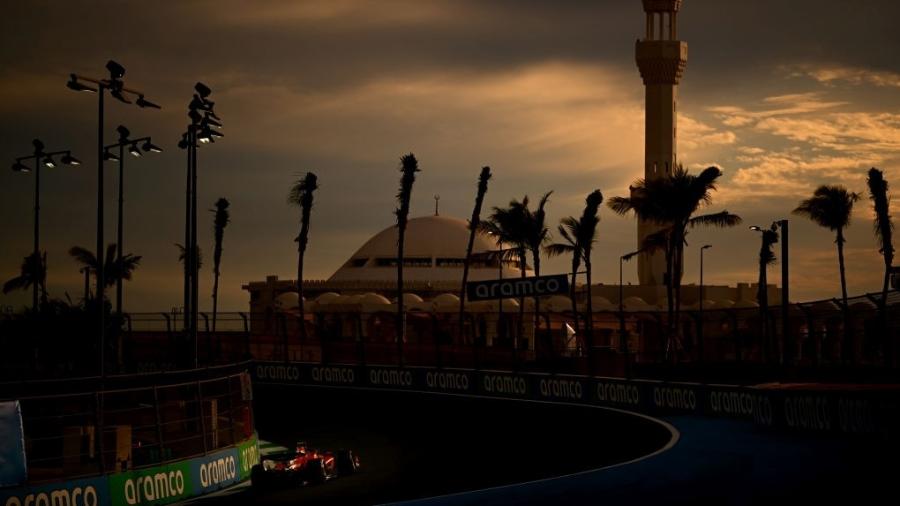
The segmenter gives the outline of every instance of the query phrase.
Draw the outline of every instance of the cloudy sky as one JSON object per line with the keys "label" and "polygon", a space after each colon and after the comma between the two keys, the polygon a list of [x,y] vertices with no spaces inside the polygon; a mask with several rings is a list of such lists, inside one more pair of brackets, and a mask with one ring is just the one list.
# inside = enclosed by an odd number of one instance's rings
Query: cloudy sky
{"label": "cloudy sky", "polygon": [[[101,76],[110,57],[127,67],[126,83],[164,106],[160,112],[112,103],[107,108],[107,142],[113,141],[115,125],[126,124],[135,136],[151,135],[167,152],[126,164],[126,249],[144,258],[126,293],[129,310],[164,310],[180,304],[181,278],[174,243],[183,241],[184,153],[176,148],[194,81],[208,83],[226,127],[224,140],[200,152],[200,202],[204,209],[223,196],[232,201],[232,223],[226,231],[220,308],[246,310],[248,297],[239,285],[272,274],[293,279],[298,213],[284,201],[296,174],[312,169],[320,175],[307,267],[310,278],[327,278],[366,238],[392,223],[399,156],[414,151],[423,170],[413,191],[412,215],[431,213],[434,194],[440,194],[442,215],[468,216],[480,166],[491,165],[495,173],[486,202],[491,206],[554,189],[551,219],[579,213],[586,193],[598,187],[607,198],[624,194],[643,168],[643,87],[634,62],[634,43],[645,27],[640,0],[405,0],[93,2],[6,2],[0,25],[0,159],[29,154],[32,138],[41,137],[49,149],[72,149],[86,164],[42,171],[42,247],[48,251],[51,296],[80,295],[78,267],[65,253],[72,245],[94,246],[96,197],[96,98],[65,89],[68,73]],[[865,170],[876,165],[900,185],[900,29],[900,4],[894,0],[686,0],[679,21],[679,36],[690,44],[690,56],[680,91],[679,160],[694,169],[717,163],[726,173],[710,211],[726,209],[759,226],[784,217],[820,183],[840,183],[865,193]],[[832,234],[798,218],[792,218],[792,295],[801,300],[840,294]],[[706,276],[715,285],[755,280],[758,237],[743,226],[729,231],[695,231],[689,238],[685,282],[696,280],[698,246],[709,242]],[[0,209],[3,219],[0,277],[11,278],[31,248],[33,175],[0,171]],[[862,199],[848,234],[848,280],[852,294],[880,289],[880,261],[871,232],[871,205]],[[634,219],[615,216],[604,207],[595,262],[600,283],[617,282],[618,256],[636,245]],[[211,251],[212,215],[201,214],[200,246]],[[107,209],[115,210],[115,170],[107,171]],[[27,292],[0,296],[0,306],[28,303]],[[114,238],[114,213],[108,212],[106,237]],[[201,292],[209,294],[210,272],[205,267]],[[565,271],[567,261],[550,261],[549,270]]]}

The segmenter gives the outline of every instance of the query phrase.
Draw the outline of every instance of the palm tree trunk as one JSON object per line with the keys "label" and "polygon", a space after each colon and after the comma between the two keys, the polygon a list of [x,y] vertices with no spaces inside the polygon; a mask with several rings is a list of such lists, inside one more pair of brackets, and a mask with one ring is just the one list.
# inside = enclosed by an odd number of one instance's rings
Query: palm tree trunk
{"label": "palm tree trunk", "polygon": [[887,314],[887,296],[889,287],[890,275],[890,262],[885,255],[885,271],[881,298],[879,302],[879,315],[882,339],[882,350],[884,357],[884,365],[890,367],[893,365],[893,337],[890,333]]}
{"label": "palm tree trunk", "polygon": [[684,243],[683,238],[679,237],[675,252],[675,259],[673,267],[674,297],[675,327],[674,338],[675,339],[674,356],[677,362],[677,346],[681,346],[681,333],[682,329],[680,317],[681,311],[681,284],[682,276]]}
{"label": "palm tree trunk", "polygon": [[854,352],[852,349],[852,336],[849,325],[850,321],[848,307],[848,301],[845,272],[845,263],[843,246],[844,242],[843,230],[838,228],[836,241],[837,245],[842,296],[842,310],[844,322],[844,342],[842,346],[842,359],[845,361],[855,361]]}
{"label": "palm tree trunk", "polygon": [[217,269],[214,275],[213,296],[212,297],[213,301],[212,320],[212,332],[215,336],[216,332],[217,312],[218,291],[219,279],[219,273]]}
{"label": "palm tree trunk", "polygon": [[[532,337],[535,341],[535,345],[538,335],[540,320],[540,299],[538,296],[534,296],[534,315],[532,319],[533,336]],[[535,270],[535,276],[540,276],[540,247],[533,251],[533,258]]]}
{"label": "palm tree trunk", "polygon": [[[513,339],[514,361],[517,354],[519,343],[524,331],[524,320],[525,306],[524,308],[525,299],[522,295],[519,300],[519,318],[517,324],[517,332],[515,338]],[[521,247],[518,252],[520,265],[521,279],[526,279],[526,259],[525,248]]]}
{"label": "palm tree trunk", "polygon": [[[465,344],[464,319],[464,315],[466,291],[466,285],[468,281],[470,263],[476,231],[477,223],[477,214],[480,206],[476,205],[476,213],[473,213],[473,220],[470,224],[470,230],[464,262],[459,300],[458,323],[458,336],[460,345]],[[435,346],[439,346],[438,342]]]}
{"label": "palm tree trunk", "polygon": [[405,340],[406,328],[406,322],[403,297],[404,293],[403,276],[404,252],[404,248],[405,226],[399,226],[398,235],[397,284],[397,303],[398,307],[397,320],[397,357],[398,365],[402,366],[403,341]]}
{"label": "palm tree trunk", "polygon": [[576,289],[577,273],[579,266],[577,259],[579,254],[577,251],[573,251],[573,257],[571,279],[570,294],[572,306],[574,330],[576,336],[580,334],[578,313],[577,308],[577,301],[576,299],[577,293]]}
{"label": "palm tree trunk", "polygon": [[299,314],[298,319],[300,342],[305,344],[306,338],[304,296],[303,277],[305,250],[301,245],[298,249],[297,278],[297,287]]}
{"label": "palm tree trunk", "polygon": [[586,332],[588,352],[586,354],[589,361],[588,371],[592,373],[591,362],[591,355],[594,344],[593,333],[593,319],[592,296],[591,290],[592,282],[592,268],[590,258],[589,259],[590,252],[586,251],[585,270],[587,286],[587,298],[586,321]]}
{"label": "palm tree trunk", "polygon": [[667,305],[667,329],[665,341],[665,358],[668,359],[668,351],[672,337],[674,325],[674,320],[673,279],[673,251],[671,238],[669,238],[665,253],[666,270],[667,268],[665,283],[666,281]]}

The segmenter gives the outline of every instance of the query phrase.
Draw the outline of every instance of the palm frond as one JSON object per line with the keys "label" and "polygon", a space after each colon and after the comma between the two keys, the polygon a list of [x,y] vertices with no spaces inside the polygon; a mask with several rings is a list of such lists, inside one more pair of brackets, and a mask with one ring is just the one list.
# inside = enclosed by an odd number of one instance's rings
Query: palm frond
{"label": "palm frond", "polygon": [[690,227],[705,226],[711,226],[723,228],[736,226],[742,223],[742,219],[739,215],[732,214],[727,211],[722,211],[722,212],[692,217],[688,222]]}

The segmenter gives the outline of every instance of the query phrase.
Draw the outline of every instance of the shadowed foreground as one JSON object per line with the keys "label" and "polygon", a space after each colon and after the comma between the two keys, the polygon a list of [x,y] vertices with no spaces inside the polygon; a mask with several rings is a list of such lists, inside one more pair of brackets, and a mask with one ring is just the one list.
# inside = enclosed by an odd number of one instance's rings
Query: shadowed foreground
{"label": "shadowed foreground", "polygon": [[319,388],[256,386],[257,426],[261,437],[287,446],[300,438],[321,449],[352,448],[361,455],[364,473],[317,486],[255,494],[245,486],[234,492],[205,500],[218,504],[247,504],[251,499],[263,504],[370,504],[431,496],[562,475],[630,460],[655,451],[667,444],[672,436],[668,429],[652,420],[598,408],[403,393]]}

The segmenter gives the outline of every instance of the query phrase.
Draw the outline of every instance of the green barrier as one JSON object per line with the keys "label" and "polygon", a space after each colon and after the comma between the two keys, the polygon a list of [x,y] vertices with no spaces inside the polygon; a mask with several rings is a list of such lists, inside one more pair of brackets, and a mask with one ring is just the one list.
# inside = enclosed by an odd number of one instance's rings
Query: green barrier
{"label": "green barrier", "polygon": [[238,445],[237,449],[240,463],[238,471],[239,475],[239,481],[243,481],[249,478],[252,467],[260,462],[259,457],[259,450],[257,438],[255,434],[252,439]]}
{"label": "green barrier", "polygon": [[122,506],[138,504],[167,504],[193,496],[193,482],[190,461],[182,461],[155,467],[115,474],[108,476],[108,485],[110,497],[110,505],[115,506]]}

